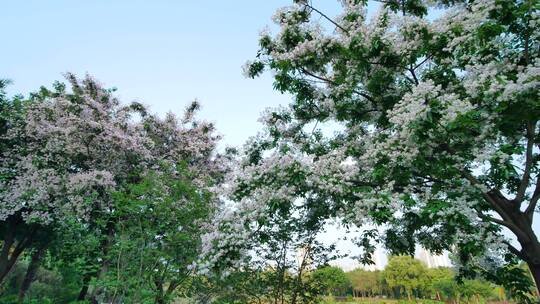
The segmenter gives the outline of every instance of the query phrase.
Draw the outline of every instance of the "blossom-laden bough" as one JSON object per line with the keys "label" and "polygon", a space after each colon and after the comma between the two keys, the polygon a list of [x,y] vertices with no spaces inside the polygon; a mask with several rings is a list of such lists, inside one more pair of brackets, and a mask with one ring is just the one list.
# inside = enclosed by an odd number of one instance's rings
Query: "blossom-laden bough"
{"label": "blossom-laden bough", "polygon": [[[230,178],[228,194],[236,206],[216,220],[217,230],[206,238],[207,268],[235,265],[257,235],[254,231],[279,209],[300,202],[316,222],[338,217],[351,225],[375,224],[386,227],[384,233],[369,233],[373,240],[383,242],[392,252],[412,254],[417,243],[435,252],[449,250],[455,253],[463,274],[471,269],[499,279],[520,275],[512,264],[520,260],[527,263],[538,287],[540,283],[540,243],[532,225],[540,197],[539,168],[540,132],[539,127],[540,43],[539,2],[534,0],[423,1],[419,0],[379,1],[379,12],[367,18],[368,1],[342,0],[342,14],[332,19],[310,1],[298,0],[291,6],[278,10],[273,19],[279,28],[278,33],[262,32],[257,57],[243,68],[246,76],[255,77],[267,70],[274,72],[274,88],[293,95],[294,100],[288,107],[269,111],[263,118],[267,129],[248,145],[235,175]],[[324,136],[325,125],[336,126],[334,136]]]}
{"label": "blossom-laden bough", "polygon": [[[129,223],[138,218],[148,218],[145,237],[154,232],[159,234],[157,238],[169,233],[171,242],[159,241],[169,251],[163,260],[175,267],[170,272],[191,274],[192,255],[185,252],[169,253],[177,246],[191,244],[190,252],[198,252],[200,243],[198,233],[191,237],[178,226],[190,218],[192,227],[183,230],[192,232],[204,229],[207,214],[215,208],[216,202],[212,193],[227,169],[226,160],[216,150],[219,139],[212,124],[195,118],[199,105],[196,101],[188,107],[181,118],[169,113],[163,117],[150,113],[145,106],[137,102],[124,105],[114,96],[114,90],[104,88],[90,76],[80,79],[69,73],[66,78],[70,86],[57,82],[52,90],[43,88],[28,99],[20,97],[8,98],[4,92],[5,82],[0,82],[0,159],[0,228],[3,241],[0,257],[0,285],[23,252],[41,253],[53,244],[59,244],[54,251],[64,264],[73,261],[82,265],[83,285],[78,299],[82,300],[87,296],[89,282],[104,275],[112,263],[111,252],[118,250],[120,228],[126,230]],[[167,276],[169,285],[157,285],[157,292],[171,294],[178,285],[174,276],[160,270],[159,275]],[[144,250],[155,247],[153,235],[150,242],[144,238]],[[161,212],[170,216],[163,216],[161,224],[153,219]],[[100,288],[93,288],[94,296],[100,292]]]}

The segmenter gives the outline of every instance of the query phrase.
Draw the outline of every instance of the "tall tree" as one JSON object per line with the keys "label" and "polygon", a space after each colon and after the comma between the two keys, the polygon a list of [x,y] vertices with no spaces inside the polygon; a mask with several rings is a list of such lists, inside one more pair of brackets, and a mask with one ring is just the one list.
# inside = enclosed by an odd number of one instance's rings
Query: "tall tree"
{"label": "tall tree", "polygon": [[346,273],[348,277],[351,282],[351,286],[353,290],[353,296],[357,296],[355,295],[360,292],[360,296],[364,297],[373,296],[381,292],[382,288],[380,280],[380,271],[369,271],[359,268]]}
{"label": "tall tree", "polygon": [[42,90],[20,108],[16,100],[3,109],[2,116],[8,118],[2,137],[3,146],[1,158],[0,223],[4,237],[0,262],[0,282],[4,279],[19,256],[26,248],[51,236],[55,229],[70,218],[87,221],[93,213],[110,211],[110,191],[116,188],[125,179],[133,166],[138,166],[147,156],[140,133],[130,121],[131,108],[121,106],[110,90],[102,89],[90,76],[81,81],[69,73],[67,78],[71,85],[72,92],[67,92],[63,84],[57,83],[55,91]]}
{"label": "tall tree", "polygon": [[343,295],[346,290],[351,286],[351,282],[345,273],[341,268],[333,266],[328,266],[317,269],[310,274],[310,279],[316,283],[323,292],[323,294],[330,295],[339,296]]}
{"label": "tall tree", "polygon": [[107,290],[101,296],[102,301],[113,302],[143,302],[152,300],[156,303],[168,303],[177,296],[190,296],[194,271],[193,264],[198,257],[200,250],[200,236],[213,207],[212,197],[206,189],[194,185],[190,175],[183,166],[179,165],[175,167],[163,166],[148,174],[138,183],[128,186],[126,190],[114,194],[117,217],[114,240],[107,257],[112,261],[109,271],[99,280],[98,285],[107,286]]}
{"label": "tall tree", "polygon": [[[33,246],[36,253],[29,267],[23,290],[28,288],[45,250],[49,249],[54,262],[81,270],[82,287],[78,299],[85,300],[91,288],[91,298],[110,296],[98,283],[91,286],[92,282],[106,280],[114,268],[118,278],[121,264],[118,257],[133,252],[121,246],[143,245],[139,253],[143,256],[159,257],[159,264],[148,271],[152,274],[161,273],[161,281],[152,278],[151,286],[162,294],[155,297],[163,303],[192,272],[190,267],[201,248],[199,234],[205,226],[205,220],[217,203],[217,197],[210,194],[221,182],[227,167],[227,159],[216,152],[218,137],[213,124],[197,119],[198,102],[191,103],[180,118],[170,112],[163,117],[152,114],[142,105],[136,102],[123,106],[112,92],[87,75],[82,81],[68,73],[69,88],[57,82],[52,90],[43,88],[28,99],[17,97],[9,100],[3,90],[4,82],[0,82],[0,128],[2,160],[0,167],[0,227],[4,241],[0,257],[0,283],[23,252]],[[126,233],[132,233],[133,242],[129,242]],[[145,284],[153,277],[147,275]],[[167,267],[158,267],[166,262]]]}
{"label": "tall tree", "polygon": [[392,256],[384,270],[383,275],[390,288],[397,288],[402,292],[404,291],[407,295],[408,299],[411,300],[413,296],[413,292],[421,290],[426,288],[428,281],[427,268],[419,261],[409,256]]}
{"label": "tall tree", "polygon": [[[272,18],[279,28],[278,34],[263,31],[256,60],[245,66],[247,76],[254,77],[268,69],[274,73],[274,88],[292,94],[294,100],[289,107],[270,111],[263,118],[267,131],[252,142],[247,157],[254,166],[279,167],[276,171],[287,172],[294,158],[302,171],[294,177],[306,180],[313,187],[312,192],[330,198],[315,208],[331,216],[337,215],[359,226],[367,222],[388,227],[382,237],[386,246],[394,252],[413,254],[416,243],[436,252],[455,249],[463,265],[474,265],[479,258],[496,266],[521,260],[526,261],[540,289],[540,243],[532,226],[540,194],[539,153],[540,149],[539,100],[540,73],[539,2],[535,0],[422,1],[418,0],[380,1],[378,14],[367,18],[367,1],[352,0],[342,1],[342,13],[333,19],[313,5],[311,1],[296,0],[293,5],[279,10]],[[370,233],[375,241],[380,237],[375,233]],[[292,202],[296,193],[288,193]],[[505,231],[513,236],[507,239]]]}

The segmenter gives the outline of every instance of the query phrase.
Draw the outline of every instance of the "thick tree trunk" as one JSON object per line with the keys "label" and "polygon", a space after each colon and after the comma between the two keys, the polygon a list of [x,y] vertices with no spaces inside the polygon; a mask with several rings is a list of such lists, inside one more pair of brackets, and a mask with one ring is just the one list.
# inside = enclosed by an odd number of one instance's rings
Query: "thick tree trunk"
{"label": "thick tree trunk", "polygon": [[516,235],[521,247],[520,251],[515,252],[517,256],[523,260],[528,265],[536,285],[537,291],[537,295],[540,295],[540,243],[535,233],[532,228],[532,224],[524,214],[520,212],[518,215],[514,214],[513,215],[516,219],[515,224],[522,233]]}
{"label": "thick tree trunk", "polygon": [[[97,275],[98,279],[102,278],[109,270],[109,265],[110,267],[111,260],[108,256],[110,250],[114,240],[114,223],[110,221],[107,225],[107,232],[106,237],[101,243],[102,249],[103,259],[101,267]],[[98,303],[97,298],[98,294],[102,292],[102,288],[94,288],[89,298],[90,298],[91,303]]]}
{"label": "thick tree trunk", "polygon": [[26,294],[34,280],[35,276],[40,265],[41,260],[45,251],[45,246],[40,246],[32,255],[30,263],[28,266],[26,274],[21,285],[20,291],[18,296],[19,302],[23,302]]}
{"label": "thick tree trunk", "polygon": [[11,267],[8,267],[10,258],[10,253],[12,249],[12,246],[15,240],[15,235],[14,237],[15,229],[12,227],[7,227],[7,231],[5,232],[2,249],[0,253],[0,285],[2,284],[5,277],[9,271]]}
{"label": "thick tree trunk", "polygon": [[540,297],[540,264],[528,263],[528,266],[530,270],[536,285],[537,289],[537,297]]}
{"label": "thick tree trunk", "polygon": [[19,251],[14,252],[14,254],[4,261],[2,261],[2,265],[0,267],[0,284],[3,284],[7,276],[10,272],[15,264],[16,261],[22,252],[22,250],[17,250]]}
{"label": "thick tree trunk", "polygon": [[[536,234],[532,227],[534,213],[537,201],[531,202],[525,211],[521,211],[521,201],[509,200],[504,197],[498,190],[492,190],[486,194],[486,198],[490,203],[501,218],[501,220],[491,218],[490,220],[509,229],[516,237],[521,246],[521,251],[508,243],[508,247],[510,251],[523,261],[527,263],[535,281],[537,291],[540,295],[540,243]],[[540,185],[536,185],[534,197],[540,195]]]}
{"label": "thick tree trunk", "polygon": [[2,251],[0,253],[0,285],[3,284],[5,279],[15,264],[17,260],[22,253],[28,246],[32,241],[33,236],[36,231],[32,231],[28,233],[25,238],[16,243],[14,234],[15,230],[10,228],[6,233],[4,239]]}
{"label": "thick tree trunk", "polygon": [[93,275],[89,273],[87,273],[83,278],[82,285],[81,289],[77,298],[77,301],[84,301],[88,293],[89,288],[89,284]]}

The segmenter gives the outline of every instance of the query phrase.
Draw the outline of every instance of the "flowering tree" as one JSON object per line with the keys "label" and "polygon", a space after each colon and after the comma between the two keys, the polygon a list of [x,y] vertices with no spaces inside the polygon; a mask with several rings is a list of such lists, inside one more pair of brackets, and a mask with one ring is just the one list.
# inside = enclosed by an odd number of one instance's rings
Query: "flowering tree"
{"label": "flowering tree", "polygon": [[[311,188],[302,178],[298,178],[306,168],[307,163],[290,156],[282,156],[275,154],[276,159],[270,156],[271,161],[251,166],[246,158],[237,163],[234,170],[228,175],[221,192],[234,204],[227,204],[217,213],[209,233],[203,236],[203,260],[199,265],[199,273],[212,276],[218,272],[217,285],[232,283],[230,288],[234,290],[243,288],[242,284],[228,278],[252,272],[261,276],[249,277],[245,281],[256,280],[260,289],[263,285],[266,289],[258,296],[259,300],[281,303],[295,303],[317,301],[321,291],[307,279],[306,273],[329,262],[338,257],[333,253],[335,245],[322,243],[317,237],[324,229],[324,222],[319,218],[325,211],[314,212],[314,207],[321,206],[324,198],[311,196]],[[282,166],[276,166],[274,161],[281,162]]]}
{"label": "flowering tree", "polygon": [[79,299],[84,300],[90,277],[97,277],[97,287],[90,296],[94,299],[107,302],[124,301],[144,301],[145,297],[152,295],[156,303],[169,303],[180,290],[186,294],[192,293],[193,265],[200,251],[200,235],[207,227],[206,222],[218,203],[213,193],[215,188],[221,183],[224,172],[228,170],[226,157],[215,152],[219,138],[212,124],[197,119],[195,114],[200,105],[195,102],[188,106],[182,117],[169,113],[163,118],[148,113],[141,105],[137,105],[141,115],[141,130],[150,143],[148,150],[151,156],[142,173],[113,195],[115,208],[111,213],[101,216],[100,220],[108,224],[99,231],[106,248],[95,248],[103,251],[100,256],[103,261],[96,263],[91,252],[87,257],[88,264],[100,270],[88,272]]}
{"label": "flowering tree", "polygon": [[[468,1],[423,1],[419,0],[381,1],[378,13],[367,19],[367,1],[343,0],[341,15],[331,18],[308,1],[296,0],[292,6],[278,10],[273,19],[279,27],[279,33],[262,32],[257,59],[245,66],[245,73],[252,78],[269,68],[275,75],[274,88],[293,95],[294,100],[289,107],[267,112],[263,119],[268,128],[248,146],[244,163],[235,184],[254,193],[249,200],[240,201],[237,214],[248,214],[251,220],[265,218],[275,196],[284,197],[290,202],[305,201],[303,205],[321,220],[338,216],[350,224],[362,225],[368,223],[386,227],[382,240],[395,253],[412,253],[417,243],[436,252],[455,249],[462,263],[472,265],[476,257],[495,255],[521,259],[528,264],[538,285],[540,281],[540,244],[532,226],[540,196],[539,169],[539,86],[540,82],[539,1],[488,0]],[[232,247],[220,242],[221,253],[239,247],[242,242],[230,235]],[[273,180],[286,178],[280,187],[270,186]],[[371,230],[366,239],[379,240],[379,235]],[[508,230],[519,246],[503,235]],[[475,264],[486,271],[488,263]],[[299,193],[297,185],[310,188]],[[334,130],[334,136],[327,136],[327,130]],[[316,198],[316,203],[310,204],[308,198]],[[440,9],[431,15],[427,13],[435,8]]]}
{"label": "flowering tree", "polygon": [[139,130],[130,121],[131,108],[121,106],[108,90],[102,89],[91,77],[80,81],[72,75],[66,75],[74,93],[66,93],[64,85],[58,84],[54,93],[44,90],[18,107],[6,108],[2,114],[9,118],[1,141],[8,143],[2,150],[0,205],[0,217],[4,239],[0,261],[0,281],[5,277],[19,256],[27,247],[46,240],[57,225],[72,217],[87,221],[93,213],[110,211],[110,191],[116,188],[119,182],[127,178],[131,168],[149,157]]}
{"label": "flowering tree", "polygon": [[[67,78],[71,87],[69,92],[64,84],[56,83],[54,90],[42,89],[27,100],[17,97],[10,99],[0,90],[0,132],[1,140],[0,191],[0,225],[3,241],[0,257],[0,284],[23,251],[31,247],[39,247],[41,252],[53,242],[62,246],[82,243],[84,247],[56,248],[55,252],[67,259],[92,262],[86,266],[80,298],[85,298],[91,278],[104,276],[111,264],[110,253],[118,240],[116,236],[120,221],[125,220],[124,229],[129,223],[122,201],[114,198],[120,195],[130,197],[130,189],[142,182],[149,172],[170,176],[169,181],[171,185],[184,184],[197,189],[188,191],[206,193],[219,183],[226,167],[225,159],[216,154],[216,146],[219,139],[212,124],[196,119],[195,114],[200,105],[192,103],[180,118],[170,113],[163,118],[149,113],[143,105],[136,103],[123,106],[113,95],[113,91],[105,89],[91,77],[80,80],[68,73]],[[163,188],[148,189],[148,196],[158,197],[153,204],[162,203],[154,208],[147,206],[153,211],[176,208],[170,215],[191,211],[190,202],[171,187],[163,184]],[[159,231],[159,225],[148,215],[148,225]],[[214,205],[214,199],[207,198],[203,207],[211,209]],[[139,213],[131,209],[129,216],[138,217]],[[202,216],[198,216],[198,226],[204,226]],[[133,198],[133,205],[139,200],[151,205],[142,198]],[[172,218],[168,229],[177,224]],[[198,251],[198,246],[191,246],[191,250]],[[195,200],[197,194],[187,196]],[[182,268],[188,265],[174,265]]]}

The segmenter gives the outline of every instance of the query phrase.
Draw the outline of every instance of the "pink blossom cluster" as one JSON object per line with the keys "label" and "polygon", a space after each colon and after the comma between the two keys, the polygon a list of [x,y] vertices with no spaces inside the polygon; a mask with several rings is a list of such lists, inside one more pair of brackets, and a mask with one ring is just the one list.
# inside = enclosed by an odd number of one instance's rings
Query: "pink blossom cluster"
{"label": "pink blossom cluster", "polygon": [[226,168],[224,161],[215,151],[219,137],[210,123],[196,120],[194,113],[197,108],[192,106],[187,109],[183,119],[179,119],[170,112],[165,118],[150,114],[141,104],[123,105],[111,93],[89,76],[81,80],[72,75],[66,75],[72,87],[72,92],[61,91],[30,102],[25,110],[23,122],[12,126],[4,139],[17,142],[1,155],[2,163],[0,171],[12,178],[3,180],[0,193],[0,221],[18,214],[23,217],[24,221],[46,225],[62,222],[67,216],[85,220],[96,210],[112,212],[111,193],[118,190],[135,176],[165,161],[173,165],[184,163],[193,174],[193,180],[201,186],[207,186],[209,177],[216,176]]}

